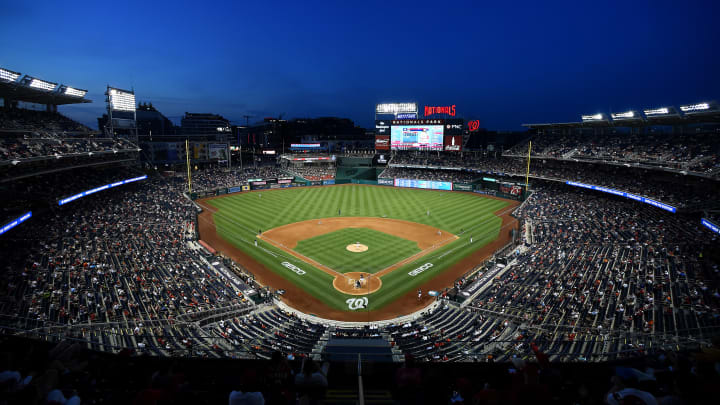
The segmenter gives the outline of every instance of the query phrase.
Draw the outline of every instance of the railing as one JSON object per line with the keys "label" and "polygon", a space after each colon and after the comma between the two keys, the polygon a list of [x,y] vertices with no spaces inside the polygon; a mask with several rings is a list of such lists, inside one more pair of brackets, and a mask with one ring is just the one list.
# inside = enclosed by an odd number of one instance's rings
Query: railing
{"label": "railing", "polygon": [[[232,346],[231,339],[215,336],[209,331],[192,324],[177,324],[173,326],[185,326],[187,332],[194,330],[196,334],[183,334],[181,329],[177,330],[178,336],[157,335],[145,333],[130,333],[130,323],[125,325],[117,324],[89,324],[73,325],[69,327],[54,326],[47,330],[40,328],[33,330],[20,329],[14,326],[0,326],[0,333],[23,336],[48,341],[60,341],[65,340],[84,344],[99,348],[104,351],[116,352],[127,349],[138,350],[145,354],[181,356],[198,356],[237,357],[241,355],[252,358],[266,356],[273,350],[273,345],[248,343],[229,349],[220,346]],[[709,339],[720,332],[720,327],[704,327],[673,331],[675,334],[656,334],[636,332],[612,331],[597,331],[567,327],[566,331],[551,330],[535,326],[522,327],[523,331],[535,331],[555,336],[572,331],[582,336],[575,339],[556,339],[540,337],[538,341],[542,343],[541,349],[545,355],[567,360],[587,360],[586,356],[605,359],[626,354],[644,353],[649,350],[668,350],[691,349],[711,346]],[[526,345],[521,349],[516,349],[515,345],[531,339],[503,338],[488,336],[476,340],[472,337],[444,340],[462,351],[457,351],[455,361],[471,361],[482,356],[503,354],[507,356],[513,354],[528,358],[535,356]],[[94,341],[83,336],[94,332],[99,336],[111,337],[115,336],[122,337],[132,336],[136,339],[152,339],[162,338],[175,345],[169,348],[155,346],[142,348],[135,346],[107,344],[101,341]],[[185,348],[177,347],[182,339],[186,338],[198,343],[216,348],[191,347]],[[581,345],[585,344],[602,346],[599,350],[592,347],[572,354],[567,345]],[[323,353],[328,356],[359,355],[358,351]],[[499,318],[510,319],[517,318],[511,315],[496,313],[484,311]],[[150,320],[144,327],[164,323],[159,320]],[[618,345],[618,350],[607,350],[608,345]],[[270,336],[257,335],[253,340],[261,340]],[[296,353],[301,356],[309,356],[311,351]],[[628,349],[619,348],[628,344],[636,346]],[[691,331],[694,335],[697,331],[705,337],[692,336]],[[377,354],[385,359],[389,356],[385,353]],[[255,344],[260,349],[247,349]],[[395,346],[402,351],[402,342]],[[329,341],[332,337],[319,339]],[[687,336],[678,335],[688,332]],[[371,358],[374,354],[365,354]],[[114,325],[119,330],[112,330]],[[566,350],[561,350],[564,344]]]}
{"label": "railing", "polygon": [[358,353],[357,358],[358,356],[357,363],[358,388],[358,405],[365,405],[364,390],[362,375],[362,357],[360,353]]}

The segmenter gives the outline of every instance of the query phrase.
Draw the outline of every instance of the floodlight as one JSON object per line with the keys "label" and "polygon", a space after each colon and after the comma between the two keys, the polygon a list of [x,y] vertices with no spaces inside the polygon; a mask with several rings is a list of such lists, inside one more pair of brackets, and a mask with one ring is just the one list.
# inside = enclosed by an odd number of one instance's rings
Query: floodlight
{"label": "floodlight", "polygon": [[624,119],[634,118],[635,116],[635,112],[633,111],[626,111],[628,112],[618,113],[612,113],[611,116],[613,120]]}
{"label": "floodlight", "polygon": [[115,110],[124,111],[135,111],[135,97],[134,93],[118,89],[110,88],[108,93],[111,109]]}
{"label": "floodlight", "polygon": [[30,80],[28,86],[42,90],[50,91],[54,90],[57,85],[56,83],[49,82],[35,78],[30,78]]}
{"label": "floodlight", "polygon": [[663,108],[648,109],[644,110],[643,111],[646,116],[650,116],[661,115],[669,114],[669,108],[665,107],[661,107]]}
{"label": "floodlight", "polygon": [[687,112],[702,111],[711,109],[709,103],[697,103],[699,104],[694,104],[690,105],[680,106],[681,111],[683,112]]}
{"label": "floodlight", "polygon": [[87,92],[86,90],[82,90],[73,88],[72,87],[64,86],[63,91],[65,95],[67,95],[77,97],[81,97],[81,98],[85,96]]}
{"label": "floodlight", "polygon": [[583,121],[593,121],[602,120],[603,118],[603,114],[599,113],[592,115],[582,115],[581,117]]}
{"label": "floodlight", "polygon": [[20,73],[15,72],[1,68],[0,69],[0,80],[12,82],[14,82],[20,77]]}

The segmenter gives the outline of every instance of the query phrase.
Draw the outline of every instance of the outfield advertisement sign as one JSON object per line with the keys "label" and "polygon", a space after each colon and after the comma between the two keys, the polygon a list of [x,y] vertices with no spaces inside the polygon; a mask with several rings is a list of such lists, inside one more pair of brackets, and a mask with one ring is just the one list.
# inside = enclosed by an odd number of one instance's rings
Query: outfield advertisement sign
{"label": "outfield advertisement sign", "polygon": [[394,181],[393,179],[383,178],[378,178],[378,185],[388,185],[392,186],[394,185]]}
{"label": "outfield advertisement sign", "polygon": [[335,180],[333,179],[329,179],[331,180],[323,180],[322,183],[324,185],[333,185],[335,184]]}
{"label": "outfield advertisement sign", "polygon": [[231,187],[226,191],[229,193],[234,193],[243,191],[243,187]]}
{"label": "outfield advertisement sign", "polygon": [[713,232],[720,234],[720,227],[709,220],[705,218],[702,218],[701,221],[703,226],[707,227],[709,229]]}
{"label": "outfield advertisement sign", "polygon": [[472,184],[460,183],[453,183],[453,187],[455,191],[471,191],[473,190],[473,186]]}
{"label": "outfield advertisement sign", "polygon": [[566,184],[573,186],[594,190],[619,196],[635,200],[636,201],[645,203],[670,212],[674,213],[678,210],[676,207],[657,201],[645,197],[622,191],[605,187],[571,181],[567,181]]}
{"label": "outfield advertisement sign", "polygon": [[415,188],[438,190],[446,190],[450,191],[453,190],[453,183],[451,182],[434,181],[428,180],[409,179],[405,179],[396,178],[394,181],[394,186],[398,187]]}

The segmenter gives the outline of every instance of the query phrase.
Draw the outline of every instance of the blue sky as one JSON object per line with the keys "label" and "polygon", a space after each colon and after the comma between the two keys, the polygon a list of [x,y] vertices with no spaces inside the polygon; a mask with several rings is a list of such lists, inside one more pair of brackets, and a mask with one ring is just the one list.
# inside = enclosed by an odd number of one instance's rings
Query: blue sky
{"label": "blue sky", "polygon": [[349,117],[361,126],[372,126],[374,103],[390,101],[416,101],[423,105],[456,105],[458,114],[468,119],[480,119],[484,128],[519,131],[521,123],[577,121],[582,114],[720,99],[720,53],[716,44],[720,38],[720,1],[555,2],[517,1],[484,3],[479,1],[427,2],[364,1],[360,2],[271,1],[107,2],[16,1],[4,4],[0,19],[0,67],[89,90],[90,105],[60,107],[62,112],[94,127],[103,110],[105,85],[135,89],[138,101],[149,101],[177,123],[184,112],[217,112],[240,124],[243,115],[299,117],[334,116]]}

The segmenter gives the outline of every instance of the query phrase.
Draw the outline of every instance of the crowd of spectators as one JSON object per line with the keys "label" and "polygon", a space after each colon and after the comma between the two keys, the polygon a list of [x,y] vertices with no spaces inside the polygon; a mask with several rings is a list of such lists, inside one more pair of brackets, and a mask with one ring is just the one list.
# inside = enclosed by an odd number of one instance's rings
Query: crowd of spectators
{"label": "crowd of spectators", "polygon": [[[714,200],[713,196],[718,194],[718,184],[712,180],[665,171],[599,163],[587,163],[536,158],[531,160],[530,176],[553,179],[560,181],[574,181],[607,187],[652,198],[662,202],[680,207],[702,204]],[[507,157],[488,157],[478,153],[467,152],[463,154],[443,154],[439,155],[418,153],[399,153],[392,158],[389,168],[379,177],[401,177],[391,175],[399,172],[410,178],[442,178],[446,175],[451,178],[457,174],[452,170],[437,170],[441,167],[459,169],[465,172],[487,173],[511,176],[524,179],[527,166],[526,159]],[[418,165],[436,168],[436,170],[404,168],[398,172],[396,165]],[[474,174],[476,178],[482,176]]]}
{"label": "crowd of spectators", "polygon": [[0,161],[18,160],[41,157],[54,157],[88,153],[113,152],[128,150],[137,150],[136,146],[124,139],[99,138],[90,133],[90,129],[58,113],[53,113],[19,109],[0,109]]}
{"label": "crowd of spectators", "polygon": [[[286,359],[308,359],[328,327],[269,306],[258,305],[242,294],[244,284],[254,285],[249,275],[229,274],[210,265],[211,257],[194,242],[196,207],[181,194],[187,179],[152,175],[148,180],[97,193],[62,207],[52,204],[62,197],[139,173],[134,169],[113,169],[82,172],[66,171],[2,185],[6,216],[43,199],[52,208],[0,240],[4,267],[0,281],[0,316],[4,327],[78,339],[84,344],[61,343],[49,357],[52,365],[33,375],[10,364],[3,388],[14,395],[32,395],[35,400],[93,396],[98,393],[77,393],[78,386],[62,377],[67,373],[82,372],[85,348],[101,351],[169,356],[226,357],[256,357],[270,360],[278,378],[259,389],[256,377],[247,374],[229,401],[244,399],[247,392],[270,401],[318,395],[314,389],[328,387],[327,370],[309,359],[291,372]],[[515,374],[486,380],[481,389],[457,382],[452,398],[481,398],[508,395],[517,375],[537,383],[531,392],[543,399],[551,394],[556,375],[544,374],[529,363],[536,360],[545,371],[550,360],[576,361],[633,360],[652,362],[654,373],[619,370],[610,389],[619,393],[641,388],[656,397],[671,396],[694,387],[686,377],[717,378],[717,371],[675,365],[680,356],[664,349],[705,342],[720,331],[720,270],[711,253],[717,254],[719,237],[701,226],[698,219],[550,181],[536,181],[534,193],[516,213],[523,224],[524,247],[512,253],[510,267],[496,275],[465,310],[448,302],[414,321],[371,329],[336,329],[332,336],[352,338],[387,338],[394,348],[410,356],[405,368],[412,369],[415,361],[510,361]],[[687,204],[705,201],[718,190],[709,180],[692,178],[683,184],[677,174],[642,169],[537,159],[531,168],[532,175],[579,181],[650,195],[665,203]],[[462,168],[451,171],[390,166],[379,176],[470,183],[484,172],[522,173],[524,161],[512,158],[492,158],[473,153],[457,154],[398,153],[391,164]],[[234,170],[204,169],[192,173],[196,190],[237,186],[252,178],[272,178],[289,174],[273,165]],[[143,395],[152,395],[167,385],[170,374],[160,372]],[[334,176],[334,169],[303,168],[302,176]],[[398,383],[398,396],[411,395],[406,377]],[[186,318],[220,313],[207,322],[184,322]],[[638,378],[652,386],[638,387]]]}
{"label": "crowd of spectators", "polygon": [[720,173],[720,143],[717,139],[717,134],[712,132],[702,132],[679,134],[649,132],[640,134],[636,133],[608,134],[586,133],[558,134],[549,133],[536,135],[508,150],[507,154],[524,156],[528,149],[528,140],[533,142],[533,156],[545,157],[607,160],[605,161],[639,163],[711,174]]}
{"label": "crowd of spectators", "polygon": [[616,198],[548,182],[532,195],[517,213],[524,223],[523,235],[527,235],[526,246],[512,253],[510,266],[496,275],[464,311],[449,303],[415,321],[385,327],[396,347],[422,361],[509,361],[517,357],[523,358],[540,349],[549,360],[572,361],[614,360],[646,355],[650,348],[674,348],[717,335],[720,331],[720,270],[715,253],[720,245],[720,238],[700,226],[696,217],[686,217]]}
{"label": "crowd of spectators", "polygon": [[266,179],[290,176],[287,172],[275,166],[250,166],[243,168],[234,167],[230,169],[222,168],[210,168],[203,170],[195,171],[191,174],[193,187],[194,190],[211,190],[226,187],[233,187],[247,184],[249,179]]}
{"label": "crowd of spectators", "polygon": [[[35,327],[52,328],[88,339],[97,349],[113,351],[125,347],[168,355],[176,351],[191,351],[196,343],[207,350],[212,346],[192,328],[179,328],[168,321],[184,315],[224,308],[240,309],[254,304],[241,293],[243,284],[252,283],[251,279],[232,276],[209,265],[207,253],[194,243],[194,220],[196,209],[181,193],[183,182],[181,178],[164,178],[152,176],[147,180],[96,193],[45,213],[40,213],[2,238],[3,272],[0,281],[0,314],[11,320],[11,326],[21,328]],[[102,330],[91,331],[93,323],[105,323]],[[91,325],[78,330],[73,325]],[[103,179],[100,185],[107,184],[108,179]]]}
{"label": "crowd of spectators", "polygon": [[377,177],[382,178],[400,178],[426,180],[452,182],[471,182],[477,179],[481,175],[471,172],[448,170],[418,169],[411,169],[395,167],[388,167]]}
{"label": "crowd of spectators", "polygon": [[313,181],[334,179],[336,175],[336,166],[332,165],[326,166],[288,166],[288,170],[296,174],[297,176]]}
{"label": "crowd of spectators", "polygon": [[40,132],[53,132],[57,134],[67,134],[84,133],[91,132],[89,128],[73,120],[58,113],[19,108],[0,108],[0,129],[9,130],[24,130]]}

